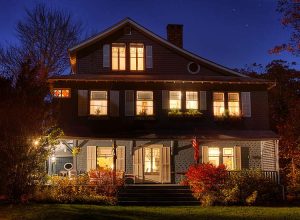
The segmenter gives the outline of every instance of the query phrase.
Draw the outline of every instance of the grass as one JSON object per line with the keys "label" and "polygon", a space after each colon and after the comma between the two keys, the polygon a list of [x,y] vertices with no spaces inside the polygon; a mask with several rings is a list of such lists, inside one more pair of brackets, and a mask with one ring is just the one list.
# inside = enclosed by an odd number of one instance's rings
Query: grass
{"label": "grass", "polygon": [[229,207],[210,207],[206,208],[200,207],[138,207],[131,206],[129,207],[113,206],[81,205],[55,204],[39,204],[35,205],[0,205],[0,220],[5,219],[21,220],[32,219],[41,219],[45,220],[50,219],[58,220],[81,219],[86,219],[90,220],[95,219],[126,219],[130,220],[141,219],[162,219],[164,220],[173,219],[177,220],[182,219],[186,220],[193,219],[211,219],[209,220],[220,219],[269,219],[273,220],[278,219],[300,219],[300,207]]}

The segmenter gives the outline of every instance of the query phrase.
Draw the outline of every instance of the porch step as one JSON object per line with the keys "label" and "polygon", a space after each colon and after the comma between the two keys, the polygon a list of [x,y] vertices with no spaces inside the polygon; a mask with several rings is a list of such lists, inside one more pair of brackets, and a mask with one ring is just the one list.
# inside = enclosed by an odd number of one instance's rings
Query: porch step
{"label": "porch step", "polygon": [[190,191],[189,187],[177,185],[126,185],[118,194],[118,204],[126,206],[126,205],[149,206],[164,206],[199,205],[199,201],[194,198],[191,191]]}

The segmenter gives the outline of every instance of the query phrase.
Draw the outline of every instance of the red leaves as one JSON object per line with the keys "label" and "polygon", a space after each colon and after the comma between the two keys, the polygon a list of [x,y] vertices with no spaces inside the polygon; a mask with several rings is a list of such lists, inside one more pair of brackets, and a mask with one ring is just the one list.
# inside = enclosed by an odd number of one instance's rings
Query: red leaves
{"label": "red leaves", "polygon": [[213,165],[208,163],[209,164],[204,164],[194,165],[190,166],[188,171],[186,174],[186,184],[190,185],[192,190],[195,194],[199,194],[212,190],[218,186],[219,185],[224,183],[226,178],[228,175],[226,168],[223,164],[217,167]]}

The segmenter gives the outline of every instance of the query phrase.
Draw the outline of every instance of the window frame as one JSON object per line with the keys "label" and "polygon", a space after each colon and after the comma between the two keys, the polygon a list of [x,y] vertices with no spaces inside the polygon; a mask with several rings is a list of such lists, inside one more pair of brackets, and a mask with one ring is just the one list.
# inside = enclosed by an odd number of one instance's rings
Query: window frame
{"label": "window frame", "polygon": [[[241,115],[241,96],[240,92],[239,92],[229,91],[231,92],[227,92],[227,105],[228,115],[231,117],[240,117]],[[239,115],[238,113],[238,115],[232,114],[230,114],[229,107],[229,101],[230,103],[229,98],[229,94],[237,94],[238,96],[238,102],[237,100],[238,104]]]}
{"label": "window frame", "polygon": [[[146,63],[145,58],[146,56],[145,51],[145,47],[144,43],[129,43],[129,70],[133,72],[144,72],[146,68],[145,67]],[[138,60],[139,56],[138,58],[138,50],[136,50],[136,57],[134,57],[136,62],[136,70],[132,70],[131,67],[131,47],[133,47],[132,45],[136,45],[136,46],[135,47],[136,48],[140,48],[137,45],[140,45],[142,46],[143,50],[143,68],[142,70],[138,70],[138,62],[139,64]]]}
{"label": "window frame", "polygon": [[[197,91],[185,91],[185,107],[187,111],[192,110],[199,110],[199,92]],[[186,107],[189,105],[186,103],[191,102],[195,102],[195,100],[187,100],[188,95],[187,95],[189,92],[196,93],[197,97],[197,101],[196,99],[197,104],[196,106],[198,107],[194,108],[190,108]]]}
{"label": "window frame", "polygon": [[[67,99],[71,98],[71,88],[53,88],[51,91],[52,97],[56,99]],[[60,90],[61,92],[60,94],[62,95],[62,90],[68,90],[69,92],[69,96],[65,97],[59,96],[55,96],[54,94],[54,90]]]}
{"label": "window frame", "polygon": [[[96,117],[107,117],[109,114],[109,92],[106,90],[89,90],[89,104],[88,102],[89,106],[89,113],[88,111],[89,116]],[[91,114],[91,103],[92,99],[91,98],[92,92],[106,92],[106,114],[101,114],[99,115],[95,114]]]}
{"label": "window frame", "polygon": [[[177,110],[181,111],[182,109],[182,100],[183,102],[182,95],[182,91],[178,90],[172,90],[168,91],[169,93],[169,101],[168,99],[169,103],[168,102],[169,106],[169,109],[172,110]],[[180,98],[179,100],[171,99],[171,92],[179,92],[180,94]],[[175,101],[179,101],[180,103],[180,108],[171,108],[171,100]]]}
{"label": "window frame", "polygon": [[[226,94],[225,96],[226,92],[222,92],[216,91],[212,93],[212,98],[213,112],[213,116],[216,117],[216,118],[225,116],[226,110],[226,99],[225,101]],[[223,94],[223,102],[222,100],[223,104],[223,108],[224,108],[223,114],[219,115],[216,115],[215,112],[215,103],[214,94],[217,93]],[[222,101],[218,101],[216,102],[220,102]]]}
{"label": "window frame", "polygon": [[[120,72],[124,71],[123,72],[127,70],[127,47],[126,43],[112,43],[111,46],[111,57],[110,55],[111,61],[111,70],[113,71]],[[118,58],[117,56],[118,64],[118,69],[113,69],[113,48],[115,47],[119,48],[121,47],[124,46],[125,52],[125,58],[124,56],[125,64],[125,68],[121,70],[120,67],[120,52],[118,48]]]}
{"label": "window frame", "polygon": [[[232,149],[232,156],[230,156],[232,159],[232,169],[229,169],[227,170],[232,171],[236,170],[236,158],[237,160],[235,153],[235,149],[234,145],[233,147],[226,146],[224,147],[220,147],[213,146],[209,147],[208,146],[207,152],[208,150],[207,155],[207,162],[209,162],[209,158],[211,157],[215,157],[216,158],[218,157],[218,162],[219,165],[224,164],[225,166],[224,161],[224,157],[227,157],[225,156],[224,155],[224,149],[230,149],[228,148]],[[211,156],[209,154],[209,149],[211,149],[214,148],[218,149],[219,152],[219,156]]]}
{"label": "window frame", "polygon": [[[113,147],[106,146],[102,147],[104,146],[96,146],[96,167],[99,168],[113,169],[113,160],[114,158]],[[102,167],[99,165],[98,164],[98,157],[101,158],[101,157],[104,158],[112,158],[112,162],[111,167]],[[98,149],[102,149],[100,148],[111,148],[111,154],[103,154],[99,155],[98,153]]]}
{"label": "window frame", "polygon": [[[162,156],[161,152],[161,148],[155,147],[146,147],[143,149],[145,152],[143,156],[144,166],[143,171],[145,175],[156,175],[160,174],[161,170],[161,165],[162,167],[161,162],[162,158],[160,157]],[[157,150],[158,150],[159,160],[160,162],[158,167],[158,171],[153,171],[153,165],[155,162],[153,159],[155,158],[153,153],[154,149]],[[150,159],[150,172],[146,172],[145,170],[146,166],[145,167],[146,157],[145,159],[146,155],[146,149],[149,149],[150,151],[151,156]]]}
{"label": "window frame", "polygon": [[[154,105],[154,92],[150,90],[136,90],[135,93],[135,116],[140,116],[138,117],[144,116],[148,117],[149,115],[150,117],[155,115],[154,108],[155,110]],[[138,101],[142,101],[143,100],[138,100],[138,92],[152,92],[152,100],[149,101],[152,101],[152,113],[151,115],[147,114],[143,115],[145,114],[139,114],[137,110],[138,110],[138,104],[137,106]]]}

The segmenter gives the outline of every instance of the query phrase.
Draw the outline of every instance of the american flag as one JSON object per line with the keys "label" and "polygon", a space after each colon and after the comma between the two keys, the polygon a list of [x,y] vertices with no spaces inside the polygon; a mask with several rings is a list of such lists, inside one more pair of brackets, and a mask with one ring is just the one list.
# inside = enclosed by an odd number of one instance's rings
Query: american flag
{"label": "american flag", "polygon": [[194,149],[194,159],[197,164],[199,160],[199,143],[197,139],[197,137],[194,137],[192,140],[192,145]]}

